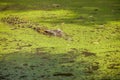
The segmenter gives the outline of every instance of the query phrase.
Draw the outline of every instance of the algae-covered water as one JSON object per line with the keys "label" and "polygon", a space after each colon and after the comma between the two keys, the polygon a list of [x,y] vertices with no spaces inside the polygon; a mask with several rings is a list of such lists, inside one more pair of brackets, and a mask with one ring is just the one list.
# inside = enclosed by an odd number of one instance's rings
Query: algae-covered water
{"label": "algae-covered water", "polygon": [[[120,80],[120,23],[120,1],[118,0],[61,0],[0,0],[0,80]],[[43,30],[55,30],[59,29],[63,32],[64,36],[60,37],[51,35],[45,35]]]}

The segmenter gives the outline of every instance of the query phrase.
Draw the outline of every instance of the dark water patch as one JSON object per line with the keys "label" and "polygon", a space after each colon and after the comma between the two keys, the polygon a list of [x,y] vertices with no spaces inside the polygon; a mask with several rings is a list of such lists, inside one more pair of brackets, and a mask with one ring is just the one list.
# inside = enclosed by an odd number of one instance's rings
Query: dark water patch
{"label": "dark water patch", "polygon": [[92,65],[91,68],[92,66],[92,70],[98,70],[99,68],[99,66],[97,65]]}
{"label": "dark water patch", "polygon": [[22,5],[15,3],[17,4],[13,4],[3,5],[0,6],[0,11],[13,10],[21,9],[19,10],[24,9],[25,9],[24,5]]}
{"label": "dark water patch", "polygon": [[88,51],[82,51],[82,54],[86,57],[92,56],[96,56],[96,54]]}
{"label": "dark water patch", "polygon": [[40,66],[35,65],[30,65],[31,70],[35,70],[34,69]]}
{"label": "dark water patch", "polygon": [[31,47],[32,45],[31,44],[27,44],[27,45],[20,46],[23,47]]}
{"label": "dark water patch", "polygon": [[116,63],[111,63],[113,64],[109,64],[107,68],[110,69],[120,69],[120,64]]}
{"label": "dark water patch", "polygon": [[74,76],[73,73],[54,73],[53,76],[62,76],[67,77]]}
{"label": "dark water patch", "polygon": [[23,66],[28,66],[28,64],[26,63],[24,63]]}
{"label": "dark water patch", "polygon": [[18,69],[22,70],[23,68],[24,67],[17,66],[13,68]]}
{"label": "dark water patch", "polygon": [[59,63],[74,63],[76,61],[74,59],[67,57],[62,57],[60,62],[59,60]]}
{"label": "dark water patch", "polygon": [[36,53],[34,54],[39,55],[44,55],[48,53],[46,51],[45,53],[45,48],[36,48]]}
{"label": "dark water patch", "polygon": [[0,11],[4,11],[8,9],[10,7],[8,6],[0,6]]}
{"label": "dark water patch", "polygon": [[6,80],[6,77],[2,75],[0,75],[0,80]]}
{"label": "dark water patch", "polygon": [[44,75],[39,76],[42,78],[43,78],[46,76]]}
{"label": "dark water patch", "polygon": [[8,79],[11,74],[5,74],[7,75],[0,74],[0,80],[11,80],[9,79]]}
{"label": "dark water patch", "polygon": [[120,50],[114,50],[110,51],[106,51],[105,53],[113,53],[120,52]]}
{"label": "dark water patch", "polygon": [[86,68],[85,73],[91,74],[95,72],[93,71],[97,71],[100,67],[99,68],[99,63],[97,62],[93,62],[95,63],[88,64]]}
{"label": "dark water patch", "polygon": [[4,68],[3,70],[8,70],[8,68]]}
{"label": "dark water patch", "polygon": [[28,76],[26,75],[22,75],[18,78],[26,78]]}
{"label": "dark water patch", "polygon": [[5,38],[0,38],[0,41],[7,41],[9,39]]}

